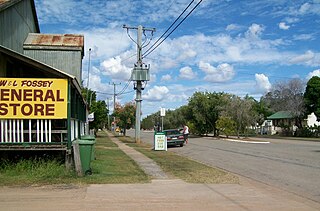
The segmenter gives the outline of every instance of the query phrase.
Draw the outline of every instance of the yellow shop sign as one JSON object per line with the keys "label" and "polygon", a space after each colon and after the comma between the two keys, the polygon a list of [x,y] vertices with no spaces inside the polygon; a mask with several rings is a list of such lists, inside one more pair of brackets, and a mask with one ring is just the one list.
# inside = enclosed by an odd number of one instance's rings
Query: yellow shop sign
{"label": "yellow shop sign", "polygon": [[67,79],[54,79],[24,78],[0,78],[0,119],[60,119],[67,118],[67,88],[68,83]]}

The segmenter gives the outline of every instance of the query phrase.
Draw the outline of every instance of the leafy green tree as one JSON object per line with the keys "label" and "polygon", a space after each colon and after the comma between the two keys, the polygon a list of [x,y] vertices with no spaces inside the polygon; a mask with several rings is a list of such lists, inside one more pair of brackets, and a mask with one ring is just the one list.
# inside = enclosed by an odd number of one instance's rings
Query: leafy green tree
{"label": "leafy green tree", "polygon": [[126,135],[126,130],[129,129],[135,125],[135,117],[136,107],[134,102],[131,102],[127,103],[123,106],[119,104],[116,104],[114,113],[113,114],[115,118],[116,116],[116,121],[118,126],[123,129],[123,134]]}
{"label": "leafy green tree", "polygon": [[108,111],[107,106],[105,101],[94,101],[91,103],[90,112],[90,113],[94,113],[94,121],[90,122],[89,124],[89,128],[95,130],[96,133],[98,129],[102,129],[107,125],[108,121]]}
{"label": "leafy green tree", "polygon": [[260,101],[259,102],[255,101],[253,105],[253,110],[256,112],[257,116],[257,123],[260,125],[262,125],[265,119],[266,121],[267,117],[273,114],[274,113],[270,111],[270,110],[266,105],[264,101],[260,99]]}
{"label": "leafy green tree", "polygon": [[228,137],[235,132],[236,127],[236,123],[237,122],[233,121],[230,117],[220,116],[216,123],[217,127],[217,129]]}
{"label": "leafy green tree", "polygon": [[208,97],[206,93],[199,92],[195,92],[191,98],[190,97],[188,105],[191,111],[192,115],[191,121],[196,127],[194,132],[198,134],[207,134],[212,131],[213,131],[213,125],[206,114],[209,113],[209,102]]}
{"label": "leafy green tree", "polygon": [[105,101],[96,101],[96,92],[86,88],[82,88],[81,92],[83,97],[87,102],[89,109],[89,113],[94,113],[94,121],[90,122],[89,123],[89,127],[90,129],[94,129],[95,133],[99,130],[97,129],[103,129],[108,122],[108,115],[109,111],[108,109]]}
{"label": "leafy green tree", "polygon": [[154,125],[153,115],[148,115],[147,117],[143,119],[141,123],[141,127],[144,129],[149,130],[153,129],[155,124]]}
{"label": "leafy green tree", "polygon": [[242,99],[239,97],[235,95],[230,95],[229,100],[225,105],[225,109],[223,113],[224,116],[229,117],[234,121],[236,126],[235,130],[237,134],[238,138],[242,132],[246,135],[248,127],[253,126],[255,126],[258,118],[258,114],[256,112],[253,108],[253,104],[254,105],[256,101],[251,97],[247,96],[246,97]]}
{"label": "leafy green tree", "polygon": [[184,107],[183,106],[179,108],[174,110],[169,110],[166,112],[166,116],[162,119],[164,119],[164,129],[171,129],[178,128],[182,128],[184,124],[188,123],[187,122],[184,115],[184,110],[183,112]]}
{"label": "leafy green tree", "polygon": [[222,93],[211,93],[195,92],[189,100],[188,107],[189,116],[185,119],[189,120],[190,124],[194,125],[194,132],[198,134],[207,134],[213,132],[216,137],[218,135],[218,131],[216,127],[216,123],[224,106],[228,94]]}
{"label": "leafy green tree", "polygon": [[304,100],[308,114],[314,112],[317,117],[317,120],[320,121],[320,77],[316,76],[314,76],[308,81],[306,89],[304,95]]}

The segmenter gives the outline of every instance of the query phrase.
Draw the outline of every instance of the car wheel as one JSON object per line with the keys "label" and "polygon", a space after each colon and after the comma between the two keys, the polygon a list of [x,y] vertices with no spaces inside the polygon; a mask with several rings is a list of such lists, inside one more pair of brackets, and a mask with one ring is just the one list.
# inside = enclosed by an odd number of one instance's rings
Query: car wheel
{"label": "car wheel", "polygon": [[181,142],[180,147],[183,147],[185,145],[182,143]]}

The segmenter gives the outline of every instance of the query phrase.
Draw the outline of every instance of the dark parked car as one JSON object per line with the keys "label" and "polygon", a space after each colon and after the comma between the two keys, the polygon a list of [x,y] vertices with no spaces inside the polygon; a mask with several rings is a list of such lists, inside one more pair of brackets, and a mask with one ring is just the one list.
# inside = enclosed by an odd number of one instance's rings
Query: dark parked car
{"label": "dark parked car", "polygon": [[182,133],[181,130],[177,129],[169,129],[167,130],[163,130],[163,131],[165,134],[167,138],[167,146],[171,146],[180,145],[178,146],[183,147],[184,143],[184,138]]}

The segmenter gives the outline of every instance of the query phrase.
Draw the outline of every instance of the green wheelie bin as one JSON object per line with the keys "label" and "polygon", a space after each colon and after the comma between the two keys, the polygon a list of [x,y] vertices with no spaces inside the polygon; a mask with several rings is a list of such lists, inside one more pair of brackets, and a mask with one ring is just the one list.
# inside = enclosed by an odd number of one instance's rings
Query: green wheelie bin
{"label": "green wheelie bin", "polygon": [[[81,140],[83,140],[94,141],[95,143],[95,136],[93,135],[83,135],[82,137],[81,135]],[[93,145],[92,150],[91,156],[91,160],[95,160],[95,145]]]}
{"label": "green wheelie bin", "polygon": [[84,175],[91,175],[92,173],[91,165],[92,149],[95,143],[95,141],[84,140],[80,139],[81,140],[77,140],[77,142],[79,145],[80,160],[81,160],[82,171]]}

